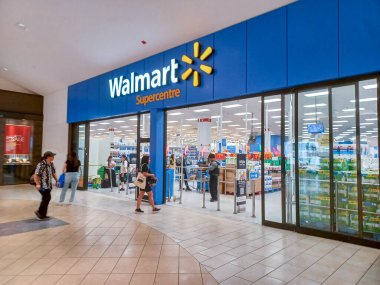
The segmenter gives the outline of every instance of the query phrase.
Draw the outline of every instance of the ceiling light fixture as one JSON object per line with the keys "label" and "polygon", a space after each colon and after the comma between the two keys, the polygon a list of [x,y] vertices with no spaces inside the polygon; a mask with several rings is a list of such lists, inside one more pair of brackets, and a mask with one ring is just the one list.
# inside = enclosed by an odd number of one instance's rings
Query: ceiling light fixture
{"label": "ceiling light fixture", "polygon": [[304,94],[305,97],[312,97],[321,96],[328,95],[328,91],[318,91],[320,92],[316,92]]}
{"label": "ceiling light fixture", "polygon": [[252,113],[248,112],[243,112],[241,113],[235,113],[234,115],[238,116],[249,115]]}
{"label": "ceiling light fixture", "polygon": [[308,105],[304,105],[304,108],[308,108],[321,107],[326,106],[326,104],[322,103],[318,104],[314,104]]}
{"label": "ceiling light fixture", "polygon": [[[370,97],[372,98],[367,98],[359,99],[359,102],[364,102],[377,101],[377,98],[375,97]],[[355,100],[350,100],[350,102],[354,103],[357,101]]]}
{"label": "ceiling light fixture", "polygon": [[[342,109],[343,112],[349,112],[356,111],[356,109],[354,108],[349,108],[347,109]],[[359,108],[360,111],[365,110],[365,108]]]}
{"label": "ceiling light fixture", "polygon": [[167,115],[174,116],[185,114],[181,112],[176,112],[174,113],[170,113]]}
{"label": "ceiling light fixture", "polygon": [[372,84],[368,85],[364,85],[363,88],[367,90],[369,89],[373,89],[377,88],[377,84]]}
{"label": "ceiling light fixture", "polygon": [[240,107],[243,105],[239,104],[233,104],[229,105],[225,105],[221,107],[229,109],[227,108],[233,108]]}
{"label": "ceiling light fixture", "polygon": [[207,112],[211,110],[209,109],[198,109],[196,110],[192,110],[197,113],[203,112]]}

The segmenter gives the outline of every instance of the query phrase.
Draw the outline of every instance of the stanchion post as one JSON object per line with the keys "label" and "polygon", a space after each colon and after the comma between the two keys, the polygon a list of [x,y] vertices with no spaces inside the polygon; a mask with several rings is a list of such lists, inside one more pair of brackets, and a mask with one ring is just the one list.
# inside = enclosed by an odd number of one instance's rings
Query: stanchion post
{"label": "stanchion post", "polygon": [[204,179],[202,175],[201,178],[202,176],[201,181],[203,197],[203,204],[202,208],[206,208],[205,203],[205,198],[206,200],[205,195],[205,177]]}
{"label": "stanchion post", "polygon": [[233,214],[237,214],[237,198],[236,194],[237,196],[236,190],[237,186],[236,188],[236,183],[235,181],[235,185],[234,198],[234,210]]}
{"label": "stanchion post", "polygon": [[255,180],[253,180],[252,199],[252,217],[256,217],[255,214]]}
{"label": "stanchion post", "polygon": [[219,176],[217,176],[217,211],[220,211],[220,198],[219,183]]}
{"label": "stanchion post", "polygon": [[[182,185],[180,185],[180,193],[179,204],[182,204]],[[181,177],[180,179],[182,179]]]}

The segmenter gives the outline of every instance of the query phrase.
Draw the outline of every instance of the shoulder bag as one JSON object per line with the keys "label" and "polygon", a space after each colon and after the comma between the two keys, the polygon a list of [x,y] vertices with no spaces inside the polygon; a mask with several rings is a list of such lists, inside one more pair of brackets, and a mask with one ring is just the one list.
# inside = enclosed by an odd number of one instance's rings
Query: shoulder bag
{"label": "shoulder bag", "polygon": [[133,183],[135,186],[141,189],[145,189],[146,187],[146,178],[140,170],[137,175],[136,179]]}

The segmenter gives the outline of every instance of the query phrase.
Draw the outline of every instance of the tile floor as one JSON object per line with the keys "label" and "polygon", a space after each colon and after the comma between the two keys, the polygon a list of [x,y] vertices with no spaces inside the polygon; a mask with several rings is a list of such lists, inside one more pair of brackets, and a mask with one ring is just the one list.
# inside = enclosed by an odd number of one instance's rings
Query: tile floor
{"label": "tile floor", "polygon": [[[134,214],[135,201],[89,192],[78,191],[75,204],[71,206],[55,206],[60,190],[54,190],[53,201],[49,211],[51,215],[69,223],[69,225],[13,235],[0,237],[0,284],[182,284],[360,284],[380,284],[380,250],[295,233],[262,226],[258,224],[234,220],[177,207],[166,206],[157,214],[152,214],[147,204],[143,206],[145,213],[140,215]],[[38,203],[39,195],[30,185],[0,187],[0,223],[28,219]]]}

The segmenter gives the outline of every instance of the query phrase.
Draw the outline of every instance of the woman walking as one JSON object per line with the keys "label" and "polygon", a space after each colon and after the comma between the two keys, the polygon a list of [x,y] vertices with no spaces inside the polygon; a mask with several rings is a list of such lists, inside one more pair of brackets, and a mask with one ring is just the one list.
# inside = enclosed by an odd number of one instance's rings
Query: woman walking
{"label": "woman walking", "polygon": [[146,192],[148,196],[150,204],[151,204],[153,212],[157,212],[161,209],[155,207],[152,190],[152,185],[154,185],[157,181],[156,177],[155,176],[151,171],[149,166],[150,160],[150,159],[149,155],[144,155],[141,160],[141,170],[142,174],[146,177],[146,185],[145,189],[139,189],[140,191],[137,201],[137,207],[135,211],[137,213],[143,213],[145,212],[140,209],[141,202],[143,197]]}
{"label": "woman walking", "polygon": [[67,155],[67,159],[64,166],[63,171],[64,174],[65,172],[65,180],[60,197],[59,203],[61,204],[64,202],[67,190],[71,183],[71,195],[69,201],[70,204],[73,203],[75,197],[75,193],[79,182],[80,174],[79,170],[81,165],[80,160],[78,160],[76,152],[71,152],[71,153]]}

